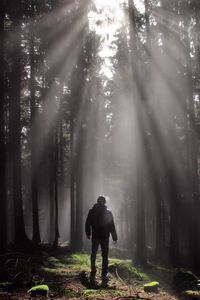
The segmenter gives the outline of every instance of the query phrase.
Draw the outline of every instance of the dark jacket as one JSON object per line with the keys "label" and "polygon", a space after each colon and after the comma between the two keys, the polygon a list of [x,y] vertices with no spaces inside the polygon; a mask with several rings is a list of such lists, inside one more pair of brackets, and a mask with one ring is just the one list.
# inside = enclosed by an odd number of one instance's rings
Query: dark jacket
{"label": "dark jacket", "polygon": [[105,239],[109,238],[110,234],[111,234],[113,241],[117,241],[117,235],[114,222],[113,216],[111,211],[109,211],[105,205],[101,205],[97,203],[97,204],[94,205],[92,209],[90,209],[86,220],[85,227],[85,231],[87,236],[91,236],[91,232],[92,234],[92,239]]}

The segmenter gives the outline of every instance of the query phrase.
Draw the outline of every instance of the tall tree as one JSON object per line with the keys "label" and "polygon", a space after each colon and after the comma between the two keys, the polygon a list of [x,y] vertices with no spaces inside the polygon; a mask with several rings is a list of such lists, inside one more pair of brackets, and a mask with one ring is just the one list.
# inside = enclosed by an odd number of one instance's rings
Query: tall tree
{"label": "tall tree", "polygon": [[[137,110],[138,115],[136,124],[137,128],[136,127],[137,141],[138,145],[135,151],[137,154],[141,153],[140,147],[142,146],[141,142],[142,138],[140,135],[145,133],[140,131],[141,127],[140,126],[140,119],[142,115],[142,110],[141,112],[142,106],[141,101],[143,100],[140,96],[140,90],[138,84],[139,77],[138,54],[137,43],[138,43],[136,30],[137,30],[135,11],[134,2],[131,0],[128,1],[129,11],[130,38],[131,54],[131,62],[132,74],[133,86],[132,90],[133,100],[135,102],[135,106]],[[144,181],[144,174],[142,168],[140,168],[139,163],[141,157],[137,158],[139,159],[135,159],[136,164],[135,168],[136,184],[135,183],[136,191],[137,202],[136,209],[137,210],[136,217],[136,238],[135,261],[137,264],[144,265],[146,264],[146,235],[145,222],[145,218],[144,185],[143,187]]]}
{"label": "tall tree", "polygon": [[6,215],[7,217],[6,200],[6,159],[5,136],[5,123],[4,100],[4,25],[6,5],[5,1],[3,0],[0,4],[0,36],[1,40],[0,49],[0,63],[1,67],[0,72],[0,183],[1,181],[0,188],[0,253],[4,252],[6,250],[7,236],[7,220]]}
{"label": "tall tree", "polygon": [[37,12],[36,8],[37,9],[35,1],[32,1],[31,6],[31,17],[30,42],[30,97],[31,119],[31,175],[31,181],[32,203],[33,229],[33,234],[32,239],[35,244],[39,243],[40,241],[39,216],[38,209],[38,175],[39,167],[38,161],[39,153],[38,155],[37,134],[37,110],[36,106],[35,85],[35,62],[36,64],[35,47],[35,12]]}
{"label": "tall tree", "polygon": [[14,210],[14,216],[15,242],[22,242],[28,240],[25,231],[25,227],[23,213],[22,191],[21,172],[21,134],[20,111],[20,107],[21,79],[21,35],[22,13],[22,5],[21,0],[17,0],[11,4],[12,8],[12,23],[14,34],[13,34],[12,57],[12,72],[11,79],[12,97],[9,104],[10,130],[10,144],[12,160],[12,178],[13,188]]}
{"label": "tall tree", "polygon": [[79,45],[79,56],[71,76],[71,81],[72,85],[71,90],[71,116],[70,123],[71,157],[71,227],[71,239],[72,245],[77,250],[81,250],[83,245],[83,181],[84,177],[83,172],[84,140],[84,130],[83,125],[85,121],[85,109],[88,73],[90,67],[92,54],[91,52],[93,40],[88,33],[87,10],[88,12],[88,2],[86,2],[83,8],[79,2],[80,7],[78,10],[78,16],[83,18],[85,26],[82,29],[81,41]]}

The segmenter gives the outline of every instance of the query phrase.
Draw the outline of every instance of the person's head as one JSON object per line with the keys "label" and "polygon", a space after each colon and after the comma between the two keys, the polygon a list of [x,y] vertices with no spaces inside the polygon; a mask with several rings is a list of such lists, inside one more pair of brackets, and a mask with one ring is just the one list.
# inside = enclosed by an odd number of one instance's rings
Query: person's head
{"label": "person's head", "polygon": [[105,205],[106,201],[105,197],[101,196],[99,196],[97,200],[97,204],[99,205],[103,205],[101,206]]}

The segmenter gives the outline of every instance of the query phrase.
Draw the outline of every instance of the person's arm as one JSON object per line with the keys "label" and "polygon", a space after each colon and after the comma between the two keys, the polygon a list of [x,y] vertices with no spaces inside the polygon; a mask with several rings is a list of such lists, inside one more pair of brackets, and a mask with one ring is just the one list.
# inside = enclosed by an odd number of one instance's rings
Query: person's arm
{"label": "person's arm", "polygon": [[114,242],[117,242],[118,239],[116,230],[114,220],[112,213],[111,212],[111,216],[110,231],[111,235]]}
{"label": "person's arm", "polygon": [[90,239],[91,235],[91,210],[90,210],[86,219],[85,226],[85,232],[88,239]]}

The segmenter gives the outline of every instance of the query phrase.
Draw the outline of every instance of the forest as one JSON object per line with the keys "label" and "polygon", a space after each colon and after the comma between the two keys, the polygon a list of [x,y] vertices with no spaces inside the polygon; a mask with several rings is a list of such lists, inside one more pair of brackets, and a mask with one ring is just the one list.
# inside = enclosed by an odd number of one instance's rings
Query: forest
{"label": "forest", "polygon": [[[48,297],[56,299],[181,299],[176,297],[200,299],[200,181],[200,0],[18,0],[12,1],[0,0],[0,205],[0,299],[30,299],[31,295],[24,293],[30,288],[46,282],[51,292]],[[110,277],[115,287],[113,294],[108,289],[97,295],[86,283],[90,270],[90,256],[91,241],[87,240],[85,232],[85,223],[88,212],[97,201],[99,196],[105,197],[107,207],[113,213],[118,239],[116,246],[110,238]],[[142,283],[134,284],[140,280],[156,282],[167,284],[170,292],[163,291],[152,298],[148,293],[139,291]],[[77,278],[81,279],[73,287],[62,278]],[[101,257],[97,256],[98,266],[101,270]],[[183,295],[180,285],[188,292]]]}

